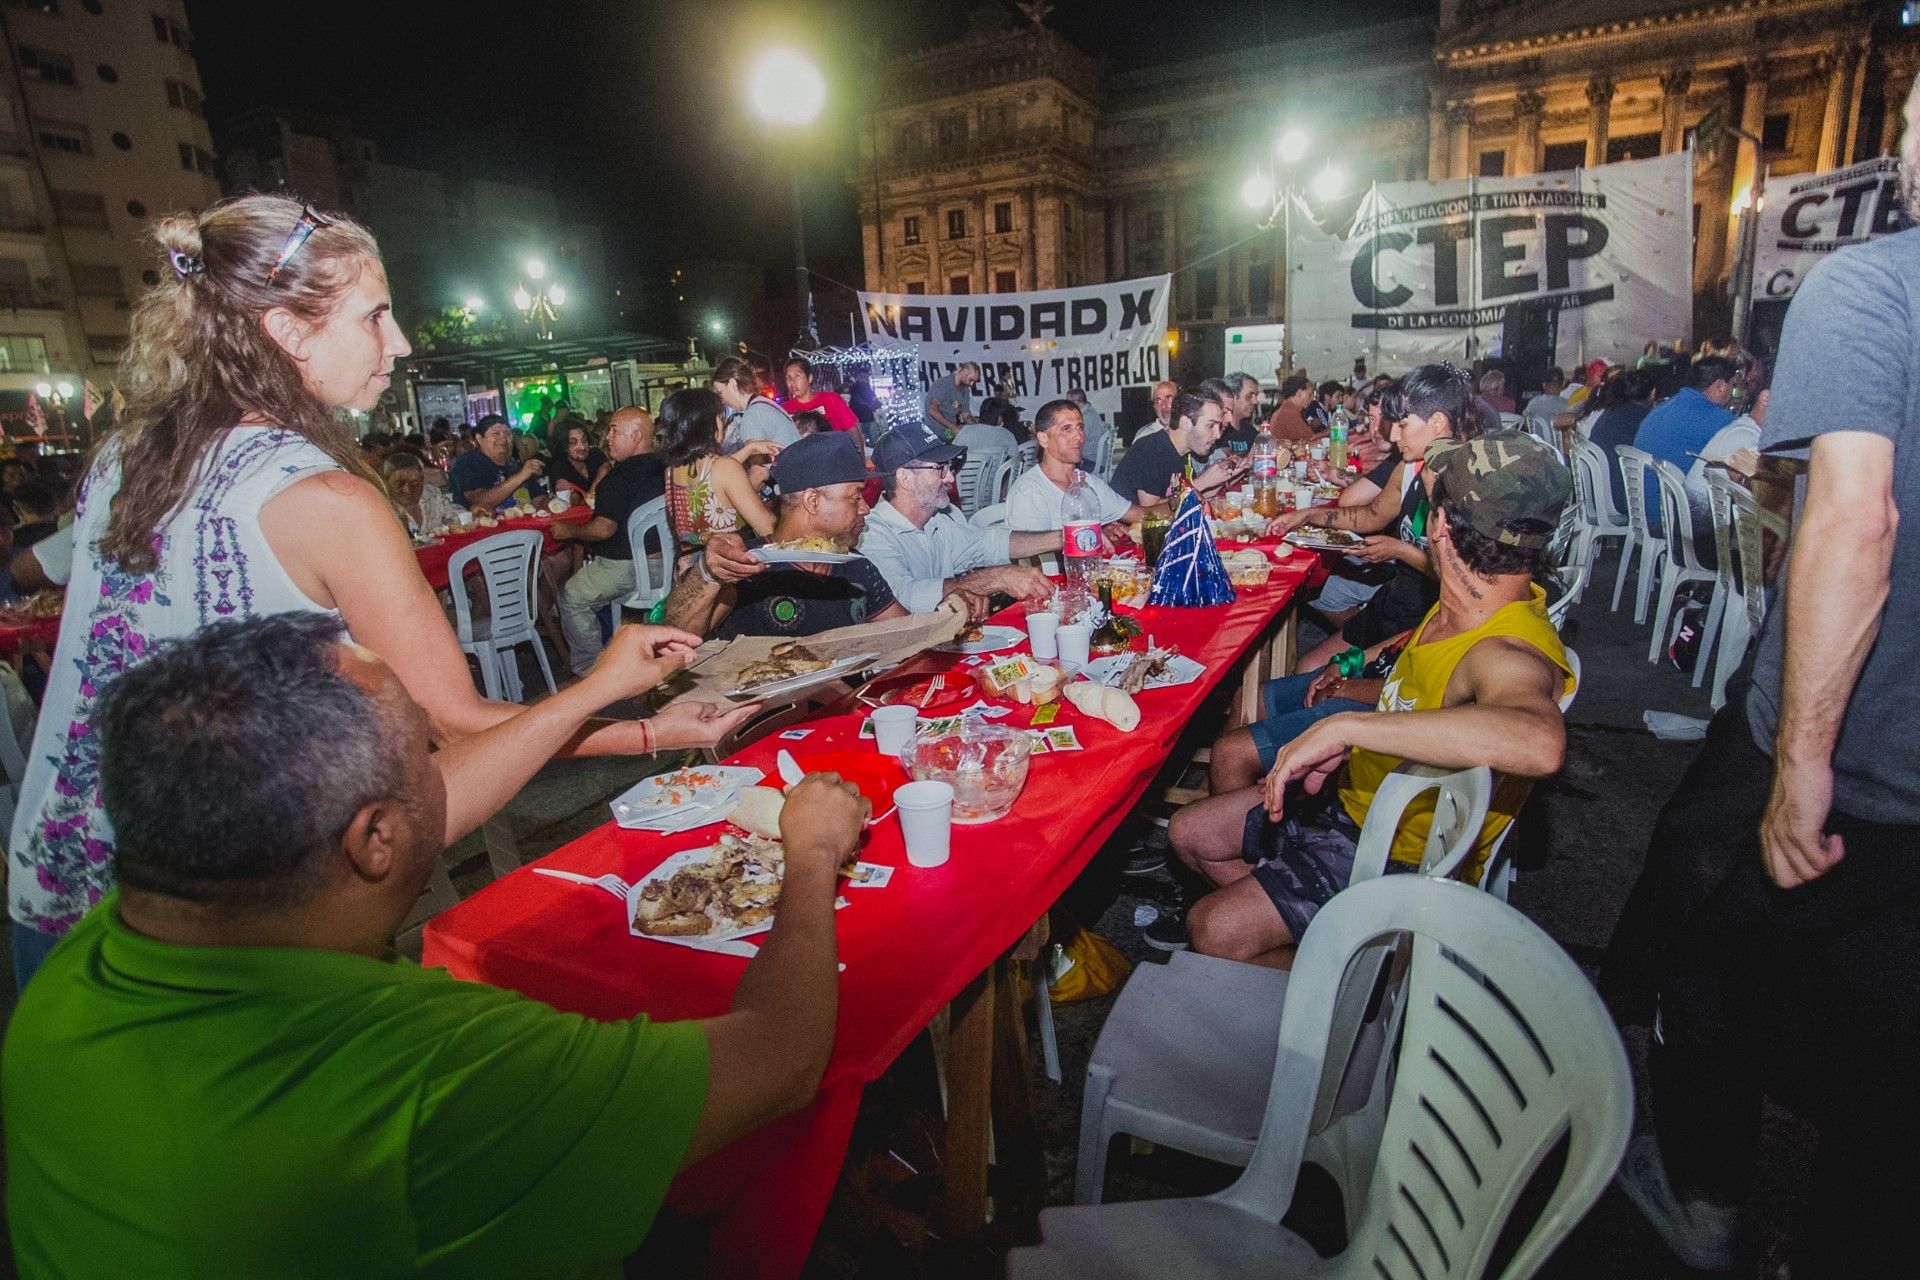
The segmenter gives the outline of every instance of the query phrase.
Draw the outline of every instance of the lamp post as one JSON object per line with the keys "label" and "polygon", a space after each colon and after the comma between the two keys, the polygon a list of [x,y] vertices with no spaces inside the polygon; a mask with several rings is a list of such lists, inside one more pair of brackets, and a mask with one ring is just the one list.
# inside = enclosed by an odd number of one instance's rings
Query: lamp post
{"label": "lamp post", "polygon": [[[1278,222],[1282,236],[1281,262],[1283,275],[1282,314],[1282,378],[1293,371],[1294,333],[1292,318],[1293,288],[1291,282],[1291,217],[1294,201],[1303,193],[1294,180],[1299,162],[1306,156],[1311,142],[1300,128],[1288,128],[1275,145],[1275,163],[1269,173],[1257,171],[1242,184],[1242,200],[1256,210],[1266,211],[1257,226],[1261,230],[1272,229]],[[1346,179],[1329,162],[1312,181],[1313,193],[1322,200],[1337,198],[1344,188]]]}
{"label": "lamp post", "polygon": [[1731,207],[1738,220],[1736,259],[1731,280],[1733,309],[1732,324],[1732,338],[1737,347],[1744,349],[1747,345],[1760,212],[1764,207],[1765,170],[1757,177],[1753,185],[1741,191],[1734,199]]}
{"label": "lamp post", "polygon": [[[824,106],[827,87],[818,69],[800,51],[777,47],[763,52],[750,67],[747,85],[748,100],[756,116],[773,128],[804,128],[812,124]],[[794,245],[796,284],[800,309],[801,330],[812,344],[818,344],[806,258],[800,163],[796,157],[791,164],[791,210]]]}
{"label": "lamp post", "polygon": [[524,282],[518,284],[511,300],[525,322],[532,328],[536,337],[542,340],[551,340],[554,335],[554,327],[558,320],[558,308],[564,305],[567,296],[565,288],[557,281],[545,282],[547,271],[544,262],[537,258],[531,258],[523,264],[524,275],[535,283],[531,291]]}

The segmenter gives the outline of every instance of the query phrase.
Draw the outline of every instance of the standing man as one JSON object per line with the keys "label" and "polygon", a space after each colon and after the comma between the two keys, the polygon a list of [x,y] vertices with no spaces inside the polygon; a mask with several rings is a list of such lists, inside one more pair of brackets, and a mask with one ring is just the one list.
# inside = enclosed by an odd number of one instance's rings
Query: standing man
{"label": "standing man", "polygon": [[505,418],[497,414],[487,414],[476,425],[480,447],[456,458],[449,468],[449,494],[457,506],[488,514],[511,500],[523,484],[536,489],[544,468],[537,456],[514,468],[514,435]]}
{"label": "standing man", "polygon": [[1012,565],[1012,560],[1061,550],[1060,532],[1015,533],[1004,527],[980,528],[951,511],[952,468],[965,450],[955,446],[928,442],[920,435],[895,431],[881,437],[874,450],[875,469],[885,482],[887,497],[869,514],[857,550],[882,572],[898,601],[912,613],[932,612],[948,596],[961,592],[974,616],[984,616],[987,598],[996,594],[1038,602],[1052,595],[1052,585],[1033,567]]}
{"label": "standing man", "polygon": [[1136,442],[1120,463],[1113,477],[1113,490],[1143,507],[1165,506],[1176,479],[1191,471],[1196,486],[1205,496],[1232,482],[1245,468],[1245,462],[1225,459],[1209,465],[1208,460],[1226,424],[1225,415],[1218,402],[1195,391],[1182,391],[1173,401],[1174,427]]}
{"label": "standing man", "polygon": [[587,561],[565,582],[558,608],[575,675],[584,675],[594,664],[602,649],[598,612],[633,593],[636,582],[634,552],[629,543],[628,521],[636,509],[665,494],[665,470],[659,457],[651,451],[651,418],[644,409],[630,405],[613,413],[604,444],[612,464],[596,488],[593,520],[577,525],[555,521],[550,529],[557,540],[585,542]]}
{"label": "standing man", "polygon": [[712,376],[712,385],[731,415],[722,447],[729,452],[735,452],[750,440],[765,440],[783,448],[801,438],[799,432],[784,409],[760,390],[757,373],[748,361],[739,357],[729,357],[716,366]]}
{"label": "standing man", "polygon": [[[1920,291],[1920,228],[1838,249],[1809,273],[1787,315],[1761,447],[1811,454],[1784,584],[1757,643],[1749,691],[1736,686],[1656,827],[1646,868],[1617,930],[1601,977],[1609,998],[1628,1021],[1655,1013],[1652,1060],[1656,1133],[1635,1140],[1619,1173],[1624,1189],[1691,1267],[1732,1266],[1737,1217],[1753,1186],[1763,1093],[1783,1074],[1807,1087],[1792,1099],[1821,1130],[1808,1224],[1791,1263],[1795,1277],[1883,1275],[1905,1244],[1919,1182],[1911,1154],[1920,1114],[1911,1071],[1920,1051],[1920,755],[1913,738],[1920,703]],[[1920,89],[1908,98],[1902,160],[1909,212],[1920,213]]]}
{"label": "standing man", "polygon": [[1137,428],[1130,444],[1138,441],[1155,432],[1167,430],[1171,425],[1171,406],[1180,386],[1172,380],[1164,380],[1155,384],[1151,393],[1151,401],[1154,417]]}
{"label": "standing man", "polygon": [[1311,443],[1316,432],[1305,416],[1306,407],[1316,398],[1314,384],[1304,375],[1294,374],[1283,381],[1279,390],[1280,403],[1268,421],[1267,430],[1277,442],[1293,444]]}
{"label": "standing man", "polygon": [[[1035,415],[1034,434],[1039,447],[1038,465],[1023,473],[1010,489],[1008,501],[1008,525],[1016,531],[1048,531],[1064,529],[1065,494],[1079,472],[1085,436],[1080,410],[1070,400],[1060,399],[1044,404]],[[1137,520],[1143,515],[1142,507],[1116,492],[1096,475],[1086,474],[1085,479],[1095,495],[1101,524]]]}
{"label": "standing man", "polygon": [[972,394],[981,377],[981,368],[976,362],[962,363],[954,372],[935,381],[930,388],[926,403],[927,418],[941,431],[945,440],[950,441],[959,427],[972,420]]}
{"label": "standing man", "polygon": [[822,414],[831,430],[850,432],[857,446],[865,453],[866,443],[857,416],[844,399],[832,391],[814,391],[810,362],[800,357],[792,357],[784,365],[784,378],[788,394],[785,409],[791,415],[810,410]]}

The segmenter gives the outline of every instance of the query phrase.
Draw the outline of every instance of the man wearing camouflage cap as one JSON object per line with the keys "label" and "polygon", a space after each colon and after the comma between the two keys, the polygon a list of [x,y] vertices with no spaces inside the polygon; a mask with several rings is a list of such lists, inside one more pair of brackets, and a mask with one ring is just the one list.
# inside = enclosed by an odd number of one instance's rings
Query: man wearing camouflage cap
{"label": "man wearing camouflage cap", "polygon": [[[1295,944],[1320,907],[1349,880],[1359,831],[1380,782],[1406,760],[1453,770],[1488,765],[1498,777],[1492,805],[1466,869],[1474,877],[1524,802],[1532,780],[1558,771],[1566,743],[1559,701],[1574,688],[1574,676],[1534,577],[1550,565],[1548,545],[1571,491],[1571,476],[1550,449],[1523,433],[1499,430],[1472,440],[1437,440],[1427,451],[1423,476],[1433,505],[1427,530],[1440,595],[1383,680],[1350,680],[1342,697],[1366,697],[1374,712],[1342,712],[1317,721],[1280,748],[1264,783],[1188,805],[1170,823],[1170,838],[1182,860],[1218,887],[1193,906],[1186,917],[1194,950],[1227,958],[1288,968]],[[1392,846],[1389,871],[1416,870],[1421,859],[1433,812],[1431,795],[1410,807]]]}

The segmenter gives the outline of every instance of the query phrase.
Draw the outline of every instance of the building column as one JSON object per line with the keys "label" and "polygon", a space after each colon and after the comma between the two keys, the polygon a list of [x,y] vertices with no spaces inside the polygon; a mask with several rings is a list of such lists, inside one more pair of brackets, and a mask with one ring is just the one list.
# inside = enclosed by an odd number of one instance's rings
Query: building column
{"label": "building column", "polygon": [[976,194],[972,201],[972,215],[976,229],[975,236],[974,292],[992,292],[992,282],[989,272],[988,245],[989,226],[986,215],[985,195]]}
{"label": "building column", "polygon": [[1109,218],[1109,240],[1112,250],[1107,272],[1108,279],[1122,279],[1131,276],[1128,234],[1129,201],[1123,196],[1112,200]]}
{"label": "building column", "polygon": [[1437,89],[1430,93],[1430,106],[1428,114],[1428,145],[1426,177],[1430,180],[1436,180],[1447,176],[1448,146],[1448,120],[1443,99]]}
{"label": "building column", "polygon": [[1884,101],[1876,155],[1885,156],[1897,155],[1902,131],[1904,127],[1903,106],[1912,91],[1915,76],[1911,70],[1901,73],[1898,69],[1889,67],[1884,76]]}
{"label": "building column", "polygon": [[1540,164],[1540,133],[1545,100],[1544,95],[1536,90],[1524,90],[1515,96],[1516,120],[1516,138],[1513,161],[1508,171],[1511,176],[1526,176],[1538,172]]}
{"label": "building column", "polygon": [[876,213],[873,219],[862,219],[863,277],[866,289],[871,292],[892,292],[891,286],[883,278],[880,237],[884,235],[885,221]]}
{"label": "building column", "polygon": [[1689,67],[1675,66],[1662,73],[1659,81],[1662,92],[1662,118],[1661,155],[1671,154],[1683,150],[1685,138],[1685,124],[1684,113],[1687,94],[1691,85],[1692,71]]}
{"label": "building column", "polygon": [[1851,163],[1858,151],[1864,86],[1869,68],[1870,48],[1862,43],[1849,51],[1849,86],[1846,114],[1846,125],[1841,156],[1841,163]]}
{"label": "building column", "polygon": [[1468,177],[1471,172],[1471,160],[1470,156],[1472,104],[1462,102],[1449,105],[1447,113],[1449,132],[1447,176],[1451,178]]}
{"label": "building column", "polygon": [[1743,65],[1745,81],[1741,110],[1741,129],[1751,137],[1739,137],[1728,209],[1720,211],[1703,210],[1703,217],[1711,215],[1723,222],[1725,228],[1719,274],[1723,277],[1731,271],[1737,247],[1737,217],[1729,206],[1746,190],[1756,196],[1760,158],[1758,144],[1753,140],[1763,133],[1768,83],[1766,62],[1754,58]]}
{"label": "building column", "polygon": [[1027,290],[1036,290],[1041,287],[1038,280],[1038,253],[1037,238],[1038,230],[1036,189],[1030,185],[1025,191],[1026,203]]}
{"label": "building column", "polygon": [[1815,68],[1827,75],[1827,87],[1815,168],[1822,171],[1838,167],[1845,130],[1845,110],[1849,60],[1845,50],[1821,54]]}
{"label": "building column", "polygon": [[1585,167],[1596,167],[1606,162],[1606,149],[1609,132],[1611,102],[1616,90],[1614,82],[1606,75],[1595,75],[1587,84],[1585,93],[1589,106],[1589,125],[1584,160]]}

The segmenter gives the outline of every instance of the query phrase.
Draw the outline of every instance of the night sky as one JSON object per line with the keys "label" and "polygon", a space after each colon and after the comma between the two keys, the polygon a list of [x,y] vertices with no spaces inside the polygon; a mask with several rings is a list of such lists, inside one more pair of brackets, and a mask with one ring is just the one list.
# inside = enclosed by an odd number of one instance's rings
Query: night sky
{"label": "night sky", "polygon": [[[858,235],[842,180],[875,58],[943,42],[962,32],[977,1],[796,0],[557,0],[497,6],[404,0],[340,0],[298,5],[245,0],[187,0],[211,119],[262,104],[345,115],[392,161],[549,185],[583,217],[606,225],[617,270],[643,272],[684,254],[778,264],[789,261],[785,157],[744,110],[740,83],[751,54],[769,43],[795,43],[817,57],[830,81],[829,117],[801,147],[811,174],[809,239],[818,271],[858,272]],[[1159,0],[1061,0],[1048,23],[1079,47],[1120,67],[1331,28],[1433,12],[1434,0],[1207,0],[1197,6]]]}

